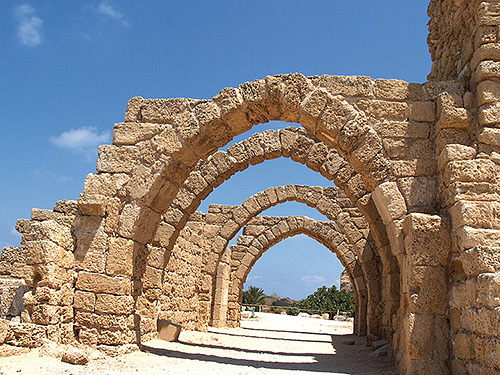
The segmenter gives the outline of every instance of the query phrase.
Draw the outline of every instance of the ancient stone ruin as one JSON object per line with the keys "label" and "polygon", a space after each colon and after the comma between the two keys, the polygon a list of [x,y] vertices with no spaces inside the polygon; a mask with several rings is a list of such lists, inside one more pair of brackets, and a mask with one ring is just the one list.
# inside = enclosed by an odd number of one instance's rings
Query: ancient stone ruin
{"label": "ancient stone ruin", "polygon": [[[5,248],[0,256],[1,298],[0,343],[36,348],[44,337],[59,343],[78,342],[112,352],[125,345],[140,344],[156,336],[158,319],[166,319],[189,329],[206,330],[208,326],[238,326],[242,286],[250,269],[262,253],[284,238],[304,232],[338,255],[352,283],[356,302],[355,333],[373,339],[387,338],[393,358],[402,374],[500,374],[500,3],[496,1],[432,0],[429,6],[429,44],[434,66],[425,84],[356,76],[304,76],[300,74],[276,75],[224,89],[211,100],[131,98],[126,109],[125,122],[114,125],[113,144],[99,147],[97,173],[88,175],[78,201],[58,201],[53,210],[33,209],[30,220],[20,219],[15,228],[23,235],[20,248]],[[329,188],[292,185],[270,187],[236,206],[212,205],[208,213],[195,212],[201,201],[228,178],[252,165],[283,156],[319,173],[334,183]],[[324,214],[329,222],[320,222],[304,217],[258,217],[268,207],[290,200],[304,203]],[[273,119],[302,125],[258,133],[221,151],[236,136]],[[227,244],[243,228],[235,246]]]}

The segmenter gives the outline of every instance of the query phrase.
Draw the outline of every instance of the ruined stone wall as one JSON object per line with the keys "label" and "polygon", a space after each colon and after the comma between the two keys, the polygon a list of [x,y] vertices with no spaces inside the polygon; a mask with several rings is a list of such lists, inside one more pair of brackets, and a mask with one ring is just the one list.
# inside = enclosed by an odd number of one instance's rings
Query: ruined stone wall
{"label": "ruined stone wall", "polygon": [[340,286],[339,290],[342,291],[348,292],[349,293],[353,293],[353,286],[350,278],[346,270],[344,269],[341,274],[340,277]]}
{"label": "ruined stone wall", "polygon": [[428,14],[430,18],[429,27],[428,43],[433,63],[431,72],[428,77],[429,81],[444,80],[454,80],[458,78],[467,81],[470,77],[473,69],[471,68],[470,63],[474,53],[475,44],[480,43],[481,38],[478,33],[478,40],[473,39],[476,32],[476,23],[478,15],[476,13],[480,0],[432,0],[428,8]]}
{"label": "ruined stone wall", "polygon": [[[498,373],[499,311],[498,291],[500,266],[500,129],[500,55],[499,40],[500,6],[498,1],[433,0],[429,6],[430,28],[429,42],[433,61],[430,83],[418,84],[362,77],[278,75],[224,89],[211,100],[131,98],[123,122],[115,125],[112,145],[100,146],[96,173],[88,176],[79,202],[59,202],[53,210],[32,210],[32,220],[19,220],[17,228],[22,235],[21,248],[6,250],[0,258],[0,272],[9,283],[27,284],[21,316],[9,321],[1,320],[0,342],[35,347],[43,337],[62,343],[76,339],[81,343],[108,348],[153,337],[158,316],[180,321],[191,328],[202,329],[214,316],[216,302],[225,298],[215,293],[226,286],[218,276],[230,272],[232,255],[226,244],[253,215],[277,203],[285,190],[275,188],[250,199],[237,209],[214,207],[207,215],[193,214],[203,199],[233,174],[269,159],[286,156],[321,174],[343,190],[368,223],[374,246],[364,247],[363,237],[352,240],[365,275],[380,275],[366,280],[368,289],[381,292],[370,297],[383,303],[375,321],[391,339],[393,354],[402,374]],[[273,120],[299,123],[303,129],[290,128],[256,134],[242,142],[231,145],[226,152],[217,150],[256,125]],[[347,217],[326,200],[314,201],[314,194],[299,198],[327,214],[341,226]]]}

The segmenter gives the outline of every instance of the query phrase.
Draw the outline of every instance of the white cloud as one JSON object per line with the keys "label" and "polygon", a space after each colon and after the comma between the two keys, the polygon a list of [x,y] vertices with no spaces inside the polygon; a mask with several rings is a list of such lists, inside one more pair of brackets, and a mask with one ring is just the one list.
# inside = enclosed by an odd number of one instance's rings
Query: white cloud
{"label": "white cloud", "polygon": [[62,133],[58,136],[53,136],[49,138],[50,142],[55,145],[62,148],[68,149],[76,153],[80,153],[89,156],[96,153],[98,146],[105,143],[108,143],[110,139],[110,131],[105,131],[99,134],[97,128],[93,127],[82,127],[77,129],[71,129]]}
{"label": "white cloud", "polygon": [[324,277],[320,275],[308,275],[304,276],[300,279],[302,282],[311,283],[322,283],[326,280],[325,277]]}
{"label": "white cloud", "polygon": [[17,35],[21,43],[24,45],[31,47],[41,44],[43,41],[42,31],[43,21],[41,18],[36,15],[36,11],[31,5],[27,4],[23,4],[16,7],[14,11],[19,23],[17,30]]}
{"label": "white cloud", "polygon": [[15,228],[13,228],[10,230],[10,234],[16,237],[19,237],[20,239],[21,235]]}
{"label": "white cloud", "polygon": [[97,6],[95,10],[97,13],[107,18],[115,20],[121,22],[124,26],[128,26],[128,22],[125,19],[125,14],[114,8],[108,1],[104,0]]}

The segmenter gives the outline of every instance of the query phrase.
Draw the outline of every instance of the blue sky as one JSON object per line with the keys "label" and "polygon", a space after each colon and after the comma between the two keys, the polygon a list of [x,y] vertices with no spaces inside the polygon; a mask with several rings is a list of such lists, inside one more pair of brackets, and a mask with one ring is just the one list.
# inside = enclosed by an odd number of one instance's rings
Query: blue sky
{"label": "blue sky", "polygon": [[[19,244],[19,236],[13,230],[17,218],[29,218],[31,208],[52,208],[58,199],[76,199],[82,190],[85,176],[95,171],[97,145],[110,143],[113,123],[122,122],[127,101],[134,96],[153,98],[183,97],[211,98],[223,88],[279,73],[366,75],[376,78],[398,78],[413,82],[424,82],[430,69],[430,59],[426,42],[427,2],[419,0],[349,1],[328,0],[308,1],[207,1],[185,2],[163,1],[69,1],[55,0],[21,2],[4,0],[0,2],[2,20],[0,27],[0,136],[2,153],[0,193],[0,247]],[[269,293],[275,292],[295,298],[303,297],[322,285],[337,281],[340,268],[333,255],[312,240],[298,237],[283,242],[266,253],[252,270],[249,280]],[[238,204],[249,196],[267,187],[289,183],[328,185],[322,177],[287,159],[265,163],[238,174],[225,183],[208,198],[209,203]],[[321,219],[321,215],[301,205],[289,203],[265,213],[273,215],[306,215]],[[274,123],[253,128],[259,131],[269,127],[280,128],[282,124]],[[287,254],[287,263],[282,262],[283,254]],[[205,211],[208,201],[200,207]]]}

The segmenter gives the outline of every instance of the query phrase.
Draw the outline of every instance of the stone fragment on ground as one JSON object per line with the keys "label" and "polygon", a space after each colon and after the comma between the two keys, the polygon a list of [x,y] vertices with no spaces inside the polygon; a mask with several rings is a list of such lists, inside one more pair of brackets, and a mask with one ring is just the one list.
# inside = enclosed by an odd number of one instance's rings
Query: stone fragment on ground
{"label": "stone fragment on ground", "polygon": [[89,357],[88,354],[85,350],[70,346],[68,346],[62,355],[61,361],[72,364],[80,365],[84,365],[85,364],[89,361]]}

